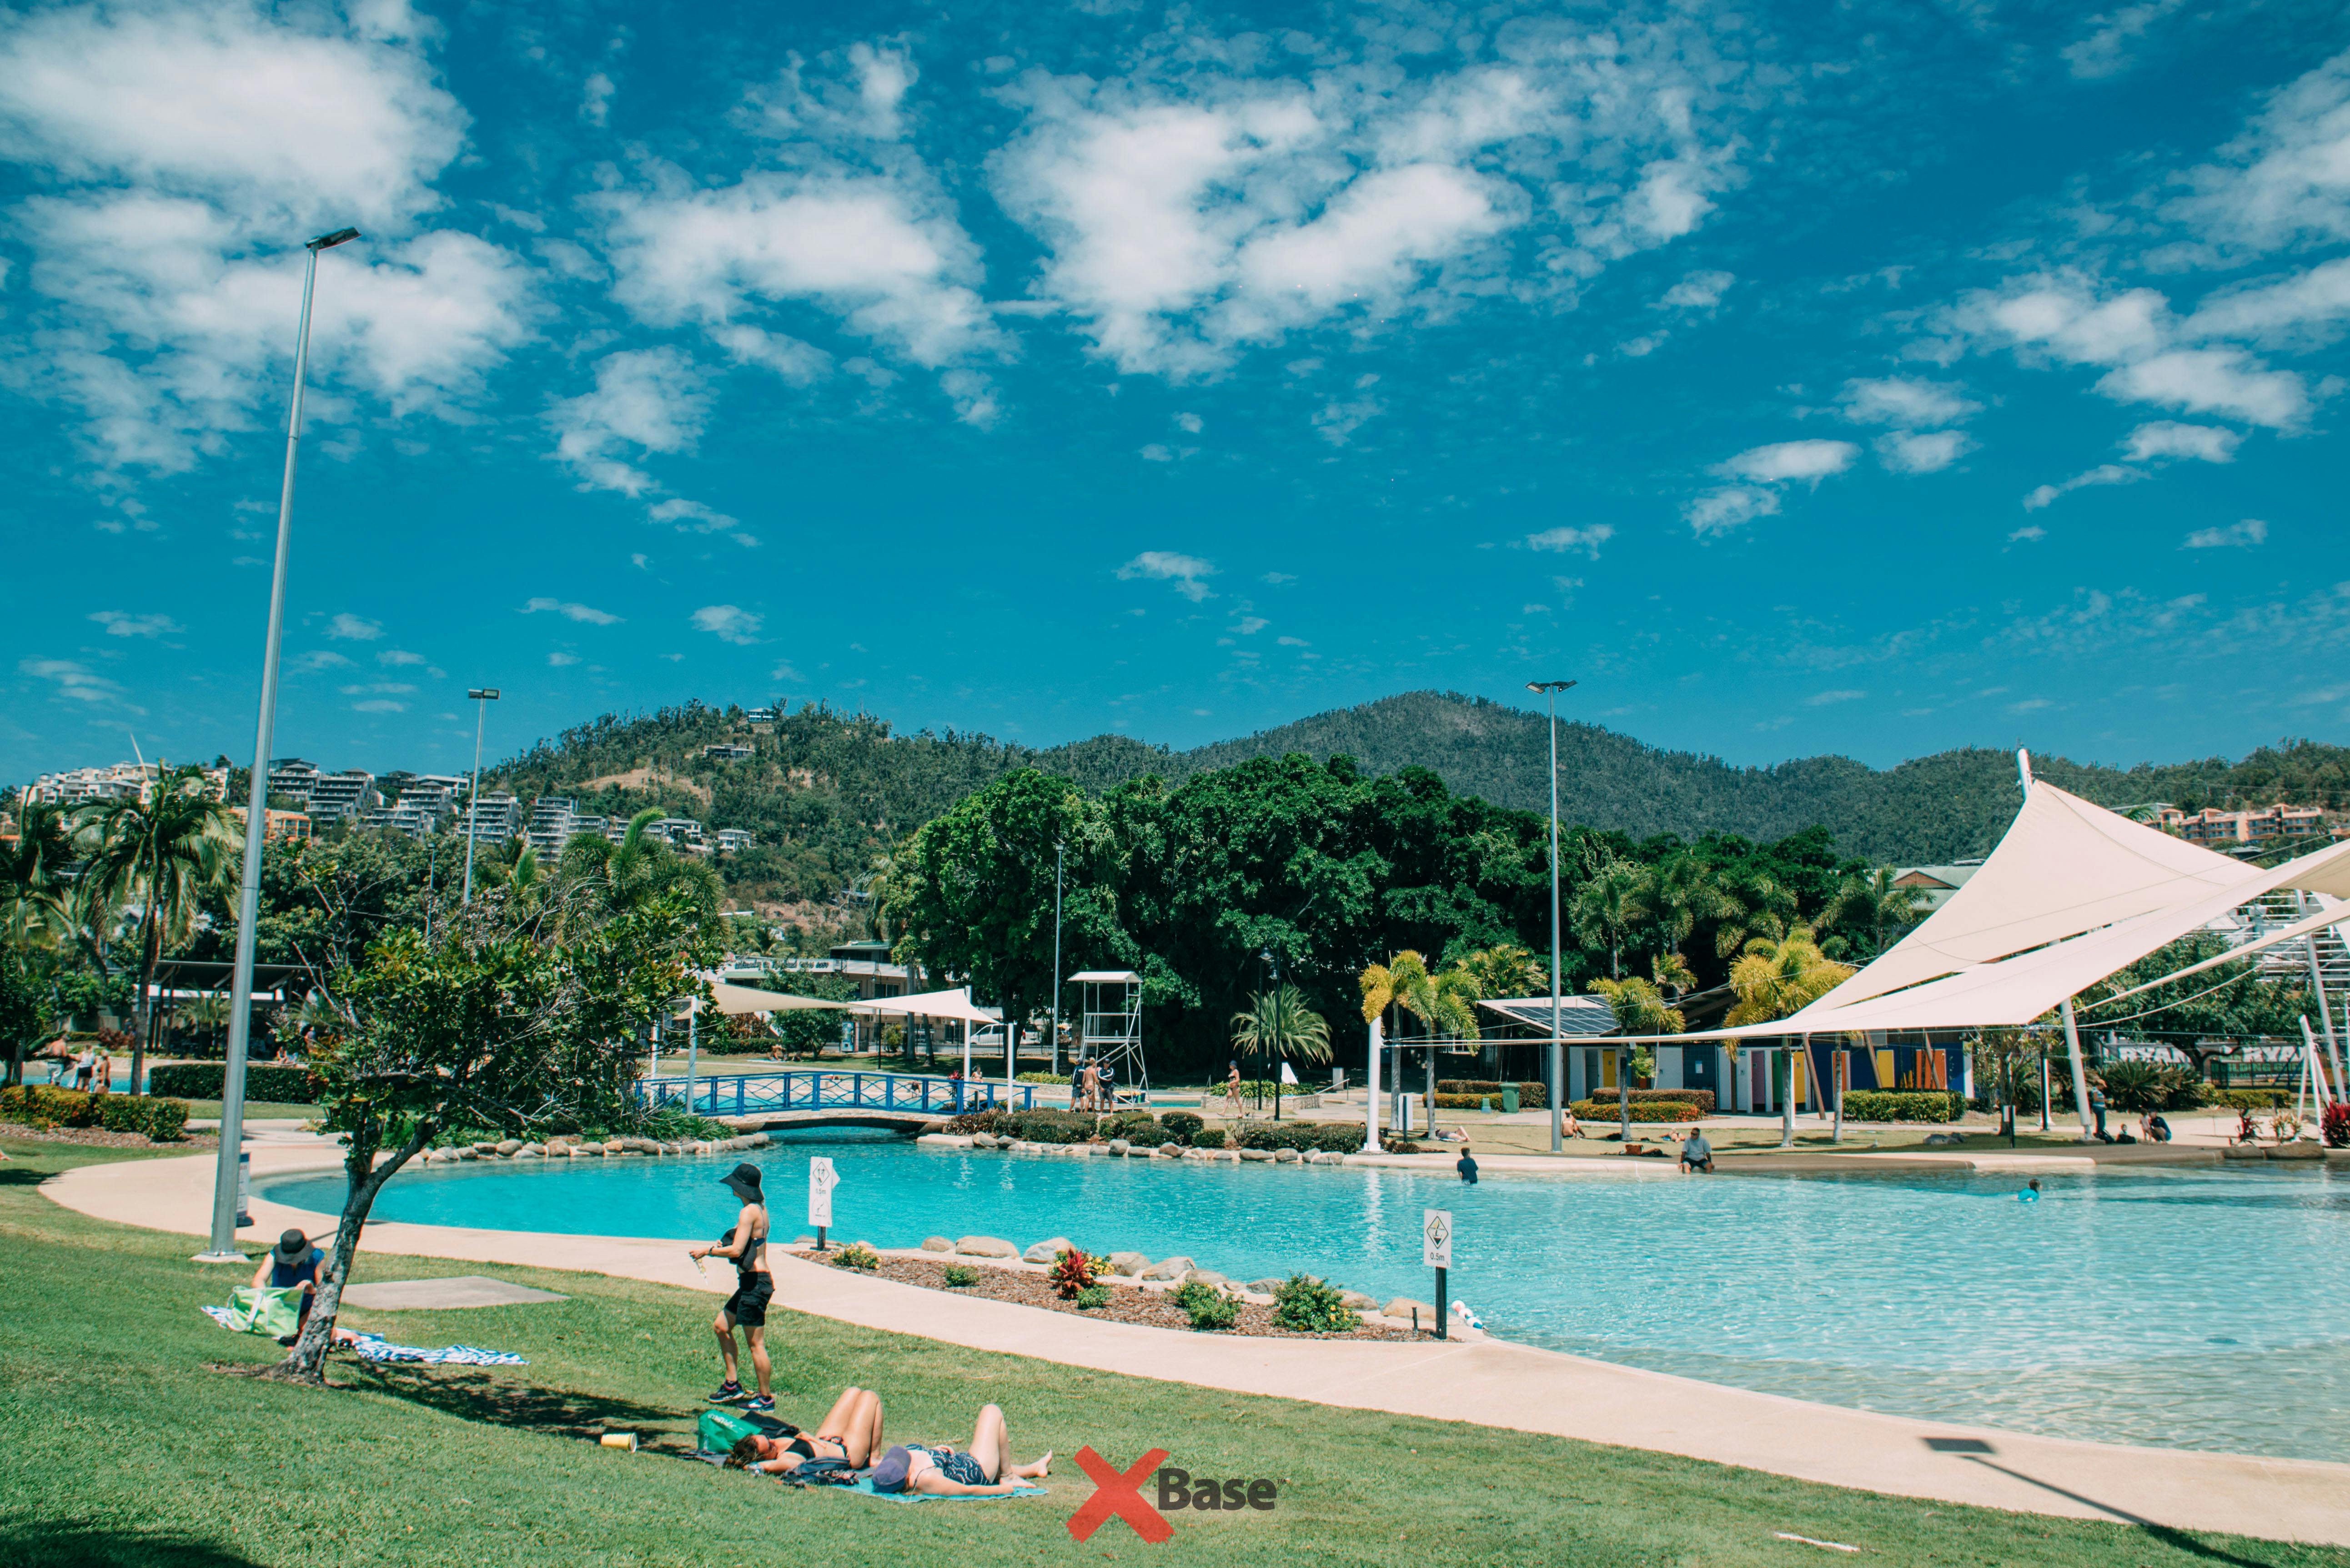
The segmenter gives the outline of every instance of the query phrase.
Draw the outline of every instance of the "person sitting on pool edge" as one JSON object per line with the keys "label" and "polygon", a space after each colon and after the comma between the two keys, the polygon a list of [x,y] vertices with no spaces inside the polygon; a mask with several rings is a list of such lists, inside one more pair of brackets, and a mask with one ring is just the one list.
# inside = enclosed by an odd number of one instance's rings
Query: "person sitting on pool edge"
{"label": "person sitting on pool edge", "polygon": [[874,1491],[885,1493],[910,1491],[932,1496],[1008,1495],[1047,1477],[1053,1454],[1048,1450],[1040,1459],[1024,1465],[1008,1459],[1008,1430],[1001,1407],[990,1403],[980,1411],[971,1441],[962,1451],[945,1444],[916,1443],[891,1447],[874,1468],[871,1480]]}
{"label": "person sitting on pool edge", "polygon": [[756,1434],[743,1437],[729,1452],[728,1467],[786,1477],[809,1459],[840,1460],[855,1470],[865,1469],[880,1442],[885,1414],[879,1395],[852,1386],[845,1389],[814,1433],[801,1433],[785,1439]]}
{"label": "person sitting on pool edge", "polygon": [[1683,1172],[1700,1172],[1711,1174],[1714,1168],[1713,1153],[1700,1128],[1692,1127],[1680,1148],[1679,1166]]}

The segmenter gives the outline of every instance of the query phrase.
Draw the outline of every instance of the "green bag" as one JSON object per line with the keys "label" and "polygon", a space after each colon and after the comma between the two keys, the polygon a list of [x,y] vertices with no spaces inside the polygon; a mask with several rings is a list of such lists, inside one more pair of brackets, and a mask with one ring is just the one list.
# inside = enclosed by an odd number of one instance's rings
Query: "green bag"
{"label": "green bag", "polygon": [[700,1413],[697,1422],[697,1439],[700,1449],[707,1453],[723,1454],[729,1452],[743,1438],[760,1434],[760,1428],[733,1412],[721,1409],[706,1409]]}
{"label": "green bag", "polygon": [[234,1327],[244,1332],[281,1337],[296,1333],[299,1324],[300,1308],[304,1294],[300,1288],[237,1287],[233,1289],[230,1307]]}

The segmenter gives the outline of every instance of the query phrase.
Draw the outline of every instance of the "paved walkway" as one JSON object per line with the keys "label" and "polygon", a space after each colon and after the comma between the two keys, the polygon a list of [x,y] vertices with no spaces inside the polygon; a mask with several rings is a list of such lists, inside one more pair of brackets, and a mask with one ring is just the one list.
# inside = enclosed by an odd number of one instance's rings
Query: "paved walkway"
{"label": "paved walkway", "polygon": [[[2092,1444],[1911,1420],[1726,1387],[1488,1339],[1470,1344],[1344,1342],[1195,1335],[961,1298],[776,1255],[776,1304],[863,1326],[1089,1368],[1253,1394],[1535,1432],[1666,1452],[1876,1492],[2012,1510],[2350,1545],[2350,1465]],[[684,1240],[663,1241],[380,1223],[368,1228],[367,1245],[380,1252],[598,1272],[720,1293],[732,1283],[696,1273]],[[206,1157],[81,1166],[42,1185],[46,1196],[94,1218],[200,1237],[208,1231],[214,1158]],[[252,1148],[255,1179],[338,1165],[331,1148],[286,1145]],[[335,1220],[255,1199],[254,1245],[289,1226],[330,1232]]]}

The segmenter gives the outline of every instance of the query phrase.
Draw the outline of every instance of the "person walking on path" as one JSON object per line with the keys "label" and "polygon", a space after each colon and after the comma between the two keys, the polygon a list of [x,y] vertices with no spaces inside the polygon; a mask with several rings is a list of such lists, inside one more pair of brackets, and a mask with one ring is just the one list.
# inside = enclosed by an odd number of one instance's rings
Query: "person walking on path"
{"label": "person walking on path", "polygon": [[263,1257],[252,1282],[254,1288],[286,1289],[298,1287],[302,1293],[296,1334],[280,1338],[281,1345],[292,1345],[315,1304],[319,1272],[327,1261],[322,1251],[314,1246],[302,1230],[289,1229],[283,1232],[277,1245]]}
{"label": "person walking on path", "polygon": [[1225,1095],[1227,1106],[1231,1114],[1236,1116],[1244,1114],[1245,1107],[1243,1103],[1243,1080],[1236,1062],[1231,1064],[1225,1086]]}
{"label": "person walking on path", "polygon": [[766,1310],[774,1292],[773,1278],[765,1256],[769,1225],[758,1167],[743,1162],[721,1183],[735,1193],[743,1206],[738,1220],[721,1242],[690,1254],[697,1259],[717,1256],[733,1261],[739,1283],[712,1323],[723,1363],[723,1382],[708,1398],[711,1403],[728,1403],[743,1397],[735,1330],[740,1326],[748,1339],[757,1390],[746,1408],[769,1413],[775,1407],[771,1390],[772,1366],[764,1341]]}
{"label": "person walking on path", "polygon": [[1476,1185],[1479,1180],[1479,1168],[1469,1148],[1464,1146],[1456,1163],[1456,1170],[1463,1185]]}

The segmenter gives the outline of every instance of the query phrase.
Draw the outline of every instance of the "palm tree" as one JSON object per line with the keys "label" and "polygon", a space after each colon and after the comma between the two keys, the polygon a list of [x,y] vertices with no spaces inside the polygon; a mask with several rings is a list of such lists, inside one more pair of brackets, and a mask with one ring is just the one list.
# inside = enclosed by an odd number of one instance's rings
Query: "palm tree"
{"label": "palm tree", "polygon": [[1676,1000],[1696,988],[1697,981],[1694,972],[1682,954],[1676,950],[1657,955],[1651,961],[1651,977],[1658,992]]}
{"label": "palm tree", "polygon": [[1663,863],[1654,873],[1653,914],[1677,953],[1703,921],[1721,919],[1735,913],[1737,907],[1729,898],[1714,867],[1694,853],[1680,853]]}
{"label": "palm tree", "polygon": [[1725,958],[1742,952],[1755,940],[1775,940],[1786,936],[1798,909],[1795,896],[1766,873],[1753,872],[1723,888],[1723,906],[1716,938],[1717,955]]}
{"label": "palm tree", "polygon": [[1611,976],[1621,976],[1621,952],[1633,930],[1652,918],[1657,909],[1655,883],[1647,868],[1634,862],[1613,859],[1598,868],[1575,894],[1572,919],[1578,940],[1589,946],[1604,948],[1608,951]]}
{"label": "palm tree", "polygon": [[1260,1054],[1267,1058],[1275,1087],[1275,1119],[1280,1117],[1278,1064],[1293,1056],[1310,1063],[1327,1063],[1333,1056],[1328,1022],[1307,1006],[1305,993],[1295,986],[1284,984],[1252,996],[1250,1008],[1232,1017],[1233,1044],[1245,1054]]}
{"label": "palm tree", "polygon": [[1417,1018],[1424,1027],[1429,1085],[1427,1091],[1432,1110],[1435,1049],[1441,1039],[1478,1038],[1482,1033],[1474,1004],[1482,993],[1471,970],[1458,964],[1439,973],[1429,970],[1424,956],[1412,949],[1399,952],[1389,965],[1369,965],[1360,978],[1367,1022],[1392,1004]]}
{"label": "palm tree", "polygon": [[1545,982],[1544,971],[1531,951],[1522,945],[1505,942],[1456,958],[1450,969],[1462,972],[1478,999],[1530,995],[1544,989]]}
{"label": "palm tree", "polygon": [[[1679,1033],[1687,1028],[1683,1012],[1667,1004],[1657,984],[1635,975],[1622,980],[1599,979],[1590,982],[1589,991],[1605,998],[1611,1007],[1617,1034],[1627,1036]],[[1628,1091],[1635,1064],[1629,1052],[1618,1063],[1620,1136],[1629,1137]]]}
{"label": "palm tree", "polygon": [[1867,877],[1846,877],[1831,898],[1824,914],[1824,923],[1830,927],[1856,928],[1870,935],[1873,953],[1883,953],[1900,932],[1919,919],[1927,909],[1927,896],[1922,889],[1898,886],[1894,868],[1880,867]]}
{"label": "palm tree", "polygon": [[155,971],[166,946],[187,939],[205,893],[225,887],[234,872],[237,841],[228,808],[206,797],[202,770],[191,767],[162,774],[145,798],[122,798],[88,810],[87,821],[96,841],[85,875],[91,888],[112,901],[139,904],[138,934],[140,951],[139,1028],[132,1044],[132,1086],[137,1093],[142,1080],[145,1052],[154,1033],[158,1010],[153,990]]}
{"label": "palm tree", "polygon": [[[1821,951],[1810,928],[1798,928],[1782,939],[1759,938],[1750,940],[1731,971],[1729,983],[1738,1001],[1724,1022],[1731,1027],[1766,1023],[1787,1017],[1822,997],[1856,971],[1849,966],[1835,961]],[[1791,1084],[1783,1100],[1783,1143],[1793,1141],[1793,1096]]]}
{"label": "palm tree", "polygon": [[602,869],[610,902],[617,909],[634,908],[662,893],[683,892],[706,921],[716,919],[723,898],[723,878],[704,860],[677,852],[648,828],[667,815],[660,807],[643,809],[633,815],[619,845],[604,858]]}

